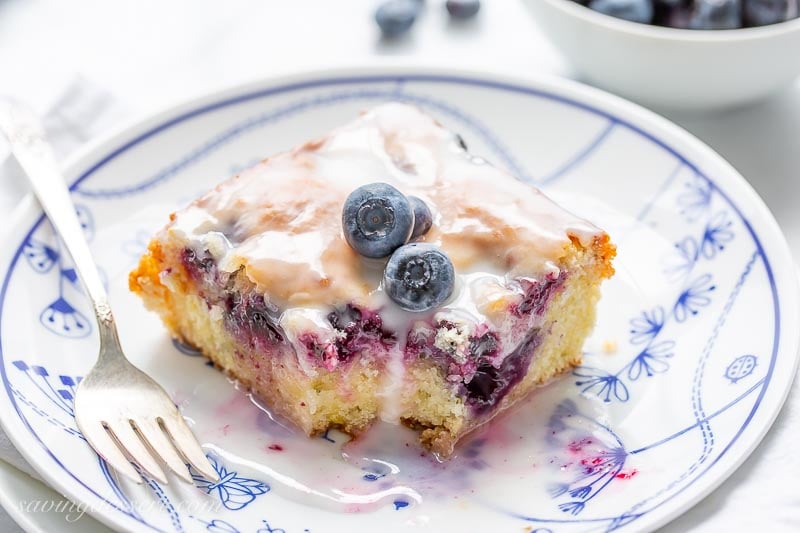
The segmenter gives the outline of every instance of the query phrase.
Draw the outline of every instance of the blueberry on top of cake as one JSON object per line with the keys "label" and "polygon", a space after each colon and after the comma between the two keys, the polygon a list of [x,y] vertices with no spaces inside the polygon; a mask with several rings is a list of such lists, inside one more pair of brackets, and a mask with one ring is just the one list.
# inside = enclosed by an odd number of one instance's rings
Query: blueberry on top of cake
{"label": "blueberry on top of cake", "polygon": [[580,363],[581,347],[592,326],[601,281],[611,276],[615,249],[605,232],[556,205],[538,190],[469,153],[462,139],[413,106],[391,102],[377,107],[327,135],[270,158],[224,182],[177,213],[155,237],[130,278],[131,289],[159,314],[172,334],[195,347],[311,436],[334,426],[356,435],[378,419],[419,429],[421,443],[444,458],[452,453],[458,439],[543,383]]}

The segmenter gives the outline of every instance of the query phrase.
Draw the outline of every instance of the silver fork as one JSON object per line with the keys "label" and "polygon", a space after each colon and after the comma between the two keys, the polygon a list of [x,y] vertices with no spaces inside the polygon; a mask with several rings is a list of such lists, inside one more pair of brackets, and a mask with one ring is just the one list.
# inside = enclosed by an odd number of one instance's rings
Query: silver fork
{"label": "silver fork", "polygon": [[77,426],[94,450],[116,470],[138,483],[144,481],[129,460],[134,462],[149,476],[163,483],[168,483],[158,457],[183,480],[192,484],[192,478],[186,466],[186,461],[206,478],[215,481],[219,479],[187,424],[166,392],[151,378],[128,361],[121,348],[114,319],[106,292],[79,223],[69,193],[41,124],[35,114],[20,104],[0,99],[0,128],[7,137],[12,151],[27,175],[36,196],[73,259],[75,267],[91,300],[98,324],[100,348],[96,364],[80,383],[75,394],[74,409]]}

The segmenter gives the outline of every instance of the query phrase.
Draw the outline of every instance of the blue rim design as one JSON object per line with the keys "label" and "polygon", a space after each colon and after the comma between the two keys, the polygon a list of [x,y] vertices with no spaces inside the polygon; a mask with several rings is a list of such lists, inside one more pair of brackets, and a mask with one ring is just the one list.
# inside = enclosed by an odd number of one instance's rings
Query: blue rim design
{"label": "blue rim design", "polygon": [[[560,103],[608,119],[610,126],[595,140],[594,145],[601,143],[613,128],[622,126],[664,150],[698,175],[706,179],[711,186],[737,214],[756,246],[755,257],[759,258],[764,266],[773,302],[774,321],[773,346],[763,381],[753,386],[752,391],[760,385],[759,393],[741,427],[717,456],[679,490],[662,501],[629,516],[585,519],[543,519],[515,514],[518,518],[535,523],[600,522],[611,522],[611,527],[625,525],[618,519],[638,517],[657,509],[691,486],[722,459],[747,428],[758,410],[773,375],[780,342],[781,308],[774,273],[758,236],[741,210],[719,186],[676,150],[652,134],[633,124],[606,111],[562,95],[511,83],[451,75],[409,75],[381,75],[322,78],[301,82],[291,83],[238,95],[202,106],[170,119],[148,130],[113,150],[86,170],[70,187],[73,191],[86,194],[77,187],[98,170],[128,150],[163,131],[192,118],[221,108],[249,101],[305,89],[359,85],[414,82],[421,82],[468,86],[497,90],[536,97]],[[96,492],[67,468],[44,443],[20,410],[5,369],[5,355],[0,337],[0,372],[9,400],[23,424],[53,460],[82,487],[104,502],[145,526],[154,528],[138,516],[134,516]],[[24,246],[45,218],[42,214],[33,224],[13,256],[0,289],[0,323],[2,323],[3,309],[11,276],[22,254]],[[704,414],[694,427],[705,423],[717,414],[708,415]],[[569,166],[579,163],[583,155]]]}

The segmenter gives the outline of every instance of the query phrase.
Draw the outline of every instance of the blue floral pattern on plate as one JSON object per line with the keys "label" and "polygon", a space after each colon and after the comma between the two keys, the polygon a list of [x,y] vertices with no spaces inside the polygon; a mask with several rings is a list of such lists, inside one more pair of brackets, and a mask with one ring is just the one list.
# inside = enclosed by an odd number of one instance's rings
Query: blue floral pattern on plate
{"label": "blue floral pattern on plate", "polygon": [[[65,284],[78,285],[78,276],[74,269],[66,263],[57,240],[52,239],[52,230],[48,236],[53,240],[53,244],[49,244],[45,241],[29,237],[23,248],[23,254],[31,268],[36,272],[43,275],[48,274],[55,266],[59,273],[57,285],[58,289],[57,297],[39,314],[39,321],[47,330],[58,335],[71,338],[85,337],[92,332],[92,322],[72,305],[65,295]],[[79,204],[76,208],[76,213],[87,240],[91,240],[94,234],[94,222],[92,214],[87,207]]]}
{"label": "blue floral pattern on plate", "polygon": [[191,473],[196,485],[207,493],[216,495],[224,507],[233,511],[238,511],[255,501],[256,497],[270,492],[270,486],[263,482],[238,475],[236,471],[230,471],[213,456],[209,454],[207,457],[218,474],[220,479],[216,482],[210,482],[198,474]]}
{"label": "blue floral pattern on plate", "polygon": [[[163,130],[157,128],[118,148],[79,178],[73,188],[83,229],[99,250],[108,249],[96,225],[115,215],[108,206],[133,206],[142,198],[183,199],[180,182],[211,154],[252,134],[265,134],[305,115],[352,105],[365,106],[392,99],[416,104],[460,128],[471,144],[477,144],[488,156],[524,179],[557,191],[590,172],[599,158],[624,136],[633,136],[642,149],[652,149],[674,160],[635,219],[643,224],[657,225],[668,218],[676,223],[660,230],[671,242],[670,251],[652,265],[669,290],[640,299],[611,330],[626,341],[612,357],[597,350],[587,352],[584,366],[575,369],[568,385],[574,390],[550,408],[545,439],[552,446],[570,446],[566,436],[583,432],[603,435],[588,463],[548,483],[542,493],[553,504],[534,515],[493,502],[483,502],[499,523],[530,524],[540,533],[591,528],[613,530],[641,523],[644,517],[659,514],[672,499],[706,474],[747,429],[773,377],[779,334],[751,349],[719,355],[725,324],[742,312],[739,298],[757,282],[768,288],[777,325],[780,319],[776,285],[764,246],[751,223],[722,187],[686,157],[634,123],[596,107],[551,92],[484,80],[443,76],[410,76],[322,79],[238,96],[175,117],[170,124],[178,125],[215,110],[260,101],[260,109],[244,114],[158,170],[108,182],[93,177],[103,166]],[[8,328],[10,292],[24,278],[52,291],[30,320],[38,315],[44,352],[21,351],[5,329],[0,340],[3,376],[11,411],[27,436],[44,444],[50,468],[61,471],[96,503],[103,502],[130,521],[114,522],[145,529],[284,532],[325,530],[326,522],[315,516],[286,515],[273,505],[282,499],[271,491],[272,483],[244,473],[238,465],[225,465],[217,455],[211,455],[221,480],[212,484],[195,476],[197,493],[223,506],[215,516],[187,513],[178,505],[185,493],[148,479],[141,492],[120,482],[99,457],[83,463],[75,454],[90,454],[72,419],[72,398],[80,378],[72,368],[88,368],[86,357],[76,366],[73,352],[92,352],[92,329],[75,272],[40,217],[20,241],[0,294],[0,326]],[[509,94],[593,118],[591,131],[545,169],[530,170],[514,139],[497,134],[491,113],[463,106],[440,92],[441,87]],[[646,400],[650,387],[665,387],[684,377],[688,393],[681,404],[688,416],[682,427],[666,428],[662,435],[639,435],[613,426],[614,414]],[[691,442],[693,452],[655,488],[638,494],[625,509],[605,513],[613,494],[624,491],[626,470],[646,463],[648,454],[662,454],[674,442]],[[126,266],[146,247],[149,223],[132,222],[116,246]],[[464,451],[471,473],[490,471],[496,467],[485,455],[485,446],[471,446]],[[390,482],[388,473],[374,469],[357,472],[358,482],[374,487]],[[220,166],[225,170],[238,169],[256,154],[239,152]],[[718,399],[705,394],[713,380],[726,385],[731,395]],[[411,514],[414,506],[402,498],[391,498],[388,510]],[[707,338],[688,355],[688,333],[697,330]],[[327,432],[318,441],[337,450],[343,443]],[[715,423],[727,416],[745,421],[733,429]],[[156,510],[139,512],[143,500],[159,502]],[[198,355],[192,348],[176,344],[175,349],[187,355]],[[120,267],[107,257],[108,272]],[[56,346],[65,346],[69,353],[59,357]],[[287,99],[271,103],[278,94]]]}

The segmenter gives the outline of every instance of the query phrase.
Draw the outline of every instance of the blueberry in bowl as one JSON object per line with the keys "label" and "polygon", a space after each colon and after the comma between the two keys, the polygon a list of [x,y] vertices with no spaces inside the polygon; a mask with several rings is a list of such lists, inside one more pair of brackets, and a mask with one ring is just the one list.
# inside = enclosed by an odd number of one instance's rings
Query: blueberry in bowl
{"label": "blueberry in bowl", "polygon": [[598,12],[615,17],[635,22],[648,23],[652,22],[654,9],[651,0],[591,0],[588,5],[589,8]]}
{"label": "blueberry in bowl", "polygon": [[591,0],[587,3],[581,0],[574,0],[578,3],[600,13],[629,21],[683,29],[709,30],[732,29],[761,26],[787,21],[798,17],[798,0]]}
{"label": "blueberry in bowl", "polygon": [[800,15],[800,3],[796,0],[745,0],[742,7],[742,21],[744,26],[761,26],[779,23],[796,18]]}
{"label": "blueberry in bowl", "polygon": [[718,110],[750,103],[767,97],[790,85],[800,72],[800,55],[788,51],[800,49],[800,23],[797,0],[524,0],[536,23],[558,49],[582,79],[594,85],[660,110]]}

